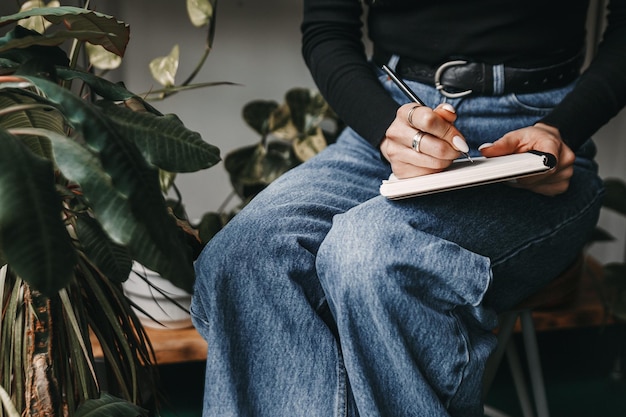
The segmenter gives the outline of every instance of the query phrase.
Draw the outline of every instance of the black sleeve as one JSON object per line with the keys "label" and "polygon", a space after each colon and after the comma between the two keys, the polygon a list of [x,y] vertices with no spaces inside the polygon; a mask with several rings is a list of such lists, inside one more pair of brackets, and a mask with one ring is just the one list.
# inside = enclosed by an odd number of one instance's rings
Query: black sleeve
{"label": "black sleeve", "polygon": [[626,104],[626,0],[612,0],[610,4],[606,30],[596,55],[581,77],[575,89],[547,116],[543,118],[541,122],[558,128],[564,141],[574,150],[618,113]]}
{"label": "black sleeve", "polygon": [[395,117],[396,111],[399,106],[384,89],[377,79],[373,68],[367,59],[362,39],[362,25],[361,16],[363,12],[360,0],[304,0],[304,13],[301,27],[302,35],[302,51],[304,59],[320,91],[334,110],[344,122],[377,148],[387,129]]}

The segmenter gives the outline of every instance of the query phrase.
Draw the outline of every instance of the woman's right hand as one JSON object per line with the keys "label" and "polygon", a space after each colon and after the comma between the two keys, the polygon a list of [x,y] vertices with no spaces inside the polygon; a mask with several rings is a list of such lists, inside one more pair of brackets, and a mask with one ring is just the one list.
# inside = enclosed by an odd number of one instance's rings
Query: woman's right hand
{"label": "woman's right hand", "polygon": [[394,120],[387,130],[386,135],[380,146],[381,153],[389,162],[395,176],[399,178],[405,178],[423,175],[441,171],[448,167],[452,161],[460,156],[460,152],[468,152],[468,146],[463,137],[453,124],[456,119],[455,109],[448,103],[444,103],[433,109],[413,103],[409,103],[399,107]]}

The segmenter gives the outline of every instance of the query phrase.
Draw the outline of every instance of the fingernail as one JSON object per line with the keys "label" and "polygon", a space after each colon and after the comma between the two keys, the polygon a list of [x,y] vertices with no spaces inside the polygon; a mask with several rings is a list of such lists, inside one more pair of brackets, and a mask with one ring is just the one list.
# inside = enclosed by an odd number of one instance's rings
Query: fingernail
{"label": "fingernail", "polygon": [[478,148],[478,150],[480,150],[491,147],[495,144],[491,143],[488,142],[486,143],[481,144]]}
{"label": "fingernail", "polygon": [[456,111],[454,107],[450,104],[449,103],[445,103],[443,104],[442,104],[441,108],[452,113],[456,113]]}
{"label": "fingernail", "polygon": [[465,141],[464,139],[459,136],[454,136],[452,140],[453,144],[456,148],[458,150],[461,152],[466,153],[469,151],[469,147]]}

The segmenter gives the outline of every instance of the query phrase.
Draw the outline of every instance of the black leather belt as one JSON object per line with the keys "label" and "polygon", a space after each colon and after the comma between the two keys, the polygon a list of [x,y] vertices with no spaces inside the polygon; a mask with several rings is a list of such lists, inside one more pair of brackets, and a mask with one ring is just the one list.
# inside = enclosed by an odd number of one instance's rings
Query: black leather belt
{"label": "black leather belt", "polygon": [[[454,60],[443,63],[437,68],[402,57],[398,60],[395,71],[400,77],[428,84],[434,86],[445,96],[455,98],[471,94],[482,95],[499,95],[509,93],[531,93],[565,86],[577,78],[584,61],[584,52],[564,61],[553,65],[536,68],[521,68],[505,66],[501,69],[494,65],[462,60]],[[390,54],[375,52],[372,60],[378,65],[387,64],[390,58]],[[502,79],[494,80],[494,74],[502,74]]]}

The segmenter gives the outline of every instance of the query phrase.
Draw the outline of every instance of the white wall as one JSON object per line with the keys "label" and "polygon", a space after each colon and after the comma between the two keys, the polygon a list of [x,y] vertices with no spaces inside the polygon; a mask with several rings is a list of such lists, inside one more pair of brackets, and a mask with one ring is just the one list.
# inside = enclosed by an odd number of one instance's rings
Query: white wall
{"label": "white wall", "polygon": [[[299,26],[302,5],[298,0],[229,0],[219,2],[216,36],[213,49],[203,70],[196,78],[196,82],[231,81],[242,85],[213,87],[184,93],[153,104],[162,111],[177,113],[188,127],[201,133],[205,140],[219,147],[223,156],[232,149],[257,142],[260,138],[242,121],[241,110],[245,103],[258,99],[282,101],[284,93],[291,87],[315,87],[301,56]],[[147,69],[148,62],[153,58],[167,54],[176,42],[181,46],[181,64],[177,81],[182,81],[192,70],[203,49],[205,30],[193,28],[186,15],[185,2],[166,0],[115,0],[118,16],[131,25],[131,40],[125,60],[124,72],[120,76],[134,92],[146,91],[154,85]],[[203,212],[216,210],[232,190],[222,163],[200,173],[180,175],[178,181],[191,217],[200,217]]]}

